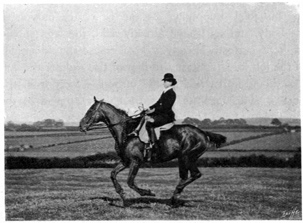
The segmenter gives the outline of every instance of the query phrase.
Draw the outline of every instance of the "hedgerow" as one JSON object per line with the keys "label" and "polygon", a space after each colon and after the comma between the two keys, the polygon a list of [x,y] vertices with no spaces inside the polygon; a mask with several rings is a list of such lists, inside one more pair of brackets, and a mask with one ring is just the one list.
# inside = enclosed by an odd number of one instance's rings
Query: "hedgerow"
{"label": "hedgerow", "polygon": [[[56,157],[50,158],[22,157],[23,156],[17,157],[9,156],[5,158],[5,169],[35,169],[58,168],[113,168],[119,160],[119,157],[113,152],[108,153],[99,153],[94,155],[86,156],[82,156],[74,158],[60,158]],[[251,167],[294,168],[301,168],[301,153],[297,152],[293,157],[287,158],[274,157],[270,157],[263,155],[254,155],[235,157],[219,157],[203,158],[199,159],[197,163],[199,167]],[[152,165],[154,167],[178,167],[178,160],[174,160],[169,162],[156,164]]]}

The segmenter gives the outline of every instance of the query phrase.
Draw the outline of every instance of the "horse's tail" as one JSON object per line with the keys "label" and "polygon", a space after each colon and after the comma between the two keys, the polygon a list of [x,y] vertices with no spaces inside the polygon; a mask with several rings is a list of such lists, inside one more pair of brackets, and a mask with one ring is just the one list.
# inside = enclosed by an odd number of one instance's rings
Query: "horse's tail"
{"label": "horse's tail", "polygon": [[218,148],[222,145],[220,144],[226,143],[226,139],[227,139],[226,137],[220,134],[210,132],[204,131],[206,135],[209,139],[211,142],[215,143],[217,148]]}

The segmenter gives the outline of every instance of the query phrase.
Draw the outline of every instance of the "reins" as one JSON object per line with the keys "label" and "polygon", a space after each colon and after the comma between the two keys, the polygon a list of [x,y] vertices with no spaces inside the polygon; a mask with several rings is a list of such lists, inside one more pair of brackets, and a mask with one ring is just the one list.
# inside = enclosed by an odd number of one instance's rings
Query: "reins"
{"label": "reins", "polygon": [[136,116],[140,117],[142,115],[140,114],[136,114],[138,115],[134,115],[130,116],[126,119],[116,123],[107,125],[108,128],[111,128],[117,125],[126,123],[127,122],[134,119],[132,118]]}
{"label": "reins", "polygon": [[[105,126],[101,124],[92,125],[88,130],[102,129],[105,128],[111,128],[117,125],[121,125],[121,124],[123,125],[129,121],[133,120],[133,118],[137,116],[139,117],[144,116],[144,109],[141,113],[130,116],[129,116],[125,119],[116,123],[111,124],[108,122],[103,122],[107,125]],[[101,103],[99,103],[95,110],[97,112],[99,110]]]}

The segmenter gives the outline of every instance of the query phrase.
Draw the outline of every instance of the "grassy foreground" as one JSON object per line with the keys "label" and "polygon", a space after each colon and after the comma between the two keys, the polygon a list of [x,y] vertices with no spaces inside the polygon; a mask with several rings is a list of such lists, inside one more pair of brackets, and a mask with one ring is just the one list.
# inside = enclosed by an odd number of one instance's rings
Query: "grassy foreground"
{"label": "grassy foreground", "polygon": [[125,190],[130,207],[121,208],[121,202],[110,181],[110,169],[53,169],[5,170],[5,192],[6,220],[131,220],[135,219],[150,220],[213,220],[236,219],[243,220],[250,219],[254,220],[261,219],[302,219],[301,169],[277,168],[199,168],[204,175],[195,182],[186,187],[181,198],[184,203],[180,208],[170,208],[169,199],[179,179],[177,168],[163,168],[141,169],[136,179],[137,185],[151,190],[156,193],[156,197],[141,197],[129,188],[126,184],[128,169],[118,175],[118,179]]}

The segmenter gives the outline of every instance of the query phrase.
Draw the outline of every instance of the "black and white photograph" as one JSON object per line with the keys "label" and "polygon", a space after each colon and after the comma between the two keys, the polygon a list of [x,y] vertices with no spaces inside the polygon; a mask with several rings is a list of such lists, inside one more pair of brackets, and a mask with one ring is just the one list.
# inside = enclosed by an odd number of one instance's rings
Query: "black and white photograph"
{"label": "black and white photograph", "polygon": [[255,2],[205,2],[201,1],[183,2],[89,2],[36,2],[6,1],[2,4],[3,70],[3,158],[1,218],[5,221],[89,221],[218,220],[302,220],[302,200],[300,90],[300,5],[299,1]]}

